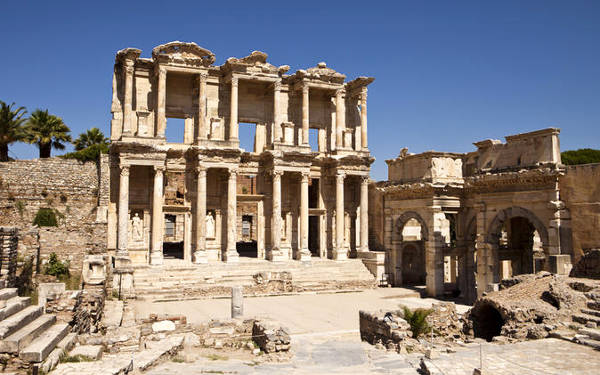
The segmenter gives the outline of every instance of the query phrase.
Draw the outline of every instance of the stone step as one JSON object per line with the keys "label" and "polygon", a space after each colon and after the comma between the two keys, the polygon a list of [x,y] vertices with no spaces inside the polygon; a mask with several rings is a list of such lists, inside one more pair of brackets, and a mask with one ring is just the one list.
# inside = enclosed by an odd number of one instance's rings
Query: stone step
{"label": "stone step", "polygon": [[69,333],[69,325],[66,323],[59,323],[52,326],[41,335],[31,344],[22,350],[19,354],[20,358],[25,361],[38,363],[43,361],[63,338]]}
{"label": "stone step", "polygon": [[42,374],[46,374],[56,367],[59,362],[61,357],[69,351],[74,345],[77,338],[77,333],[69,333],[60,341],[47,357],[44,361],[39,367],[42,372]]}
{"label": "stone step", "polygon": [[3,288],[5,289],[0,289],[0,300],[6,301],[7,300],[17,296],[17,288]]}
{"label": "stone step", "polygon": [[28,306],[22,310],[12,315],[0,322],[0,339],[4,339],[13,333],[22,328],[37,318],[42,315],[43,306]]}
{"label": "stone step", "polygon": [[600,341],[589,338],[582,337],[578,337],[577,339],[576,337],[576,342],[577,342],[584,345],[589,346],[597,350],[600,350]]}
{"label": "stone step", "polygon": [[581,311],[582,313],[595,316],[600,317],[600,311],[591,309],[581,309]]}
{"label": "stone step", "polygon": [[600,329],[586,328],[581,328],[583,329],[579,329],[578,333],[584,335],[588,336],[592,339],[596,340],[600,340]]}
{"label": "stone step", "polygon": [[31,299],[28,297],[15,297],[7,301],[6,305],[0,310],[0,321],[1,321],[14,314],[22,310],[31,304]]}
{"label": "stone step", "polygon": [[585,325],[585,324],[589,322],[593,322],[597,324],[598,325],[600,325],[600,317],[583,313],[581,314],[574,314],[571,319],[575,322],[580,323]]}
{"label": "stone step", "polygon": [[22,349],[27,346],[44,331],[54,324],[57,316],[49,314],[45,314],[35,320],[14,333],[3,340],[0,341],[0,352],[13,353],[17,353]]}
{"label": "stone step", "polygon": [[592,301],[588,301],[587,304],[587,308],[595,310],[600,311],[600,302]]}

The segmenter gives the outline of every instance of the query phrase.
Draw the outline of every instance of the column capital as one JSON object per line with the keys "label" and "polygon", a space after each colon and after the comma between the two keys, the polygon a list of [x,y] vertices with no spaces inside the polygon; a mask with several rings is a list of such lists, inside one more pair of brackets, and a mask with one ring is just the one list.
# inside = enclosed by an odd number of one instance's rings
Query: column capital
{"label": "column capital", "polygon": [[163,165],[155,165],[153,166],[155,173],[161,173],[161,174],[165,171],[166,167]]}
{"label": "column capital", "polygon": [[202,175],[206,175],[208,167],[207,169],[205,166],[199,165],[195,167],[195,171],[199,176]]}
{"label": "column capital", "polygon": [[362,185],[363,184],[367,184],[367,186],[370,180],[370,177],[367,175],[365,176],[360,176],[361,180]]}
{"label": "column capital", "polygon": [[344,94],[345,96],[346,90],[344,88],[340,88],[335,91],[335,94],[336,98],[341,98]]}
{"label": "column capital", "polygon": [[308,83],[304,83],[301,85],[302,93],[304,94],[308,94],[309,92],[309,87]]}
{"label": "column capital", "polygon": [[162,65],[158,65],[155,69],[155,73],[160,77],[161,76],[166,76],[167,70],[167,68],[166,67]]}
{"label": "column capital", "polygon": [[208,77],[208,74],[204,72],[201,72],[198,76],[198,78],[201,83],[205,83]]}
{"label": "column capital", "polygon": [[237,87],[239,83],[239,78],[236,76],[232,76],[231,79],[231,83],[232,87]]}
{"label": "column capital", "polygon": [[302,182],[304,182],[308,183],[310,176],[310,172],[303,171],[302,173],[301,171],[301,178]]}
{"label": "column capital", "polygon": [[237,168],[229,168],[228,170],[229,174],[229,178],[235,178],[237,175],[239,171]]}
{"label": "column capital", "polygon": [[282,170],[273,170],[269,173],[274,177],[281,177],[284,173],[284,171]]}
{"label": "column capital", "polygon": [[124,177],[129,176],[130,172],[130,165],[121,165],[119,166],[120,170],[120,176]]}
{"label": "column capital", "polygon": [[337,171],[336,173],[336,177],[338,180],[342,180],[342,182],[345,178],[346,177],[346,173],[342,171]]}
{"label": "column capital", "polygon": [[274,91],[280,91],[282,88],[282,83],[280,79],[276,81],[273,84]]}

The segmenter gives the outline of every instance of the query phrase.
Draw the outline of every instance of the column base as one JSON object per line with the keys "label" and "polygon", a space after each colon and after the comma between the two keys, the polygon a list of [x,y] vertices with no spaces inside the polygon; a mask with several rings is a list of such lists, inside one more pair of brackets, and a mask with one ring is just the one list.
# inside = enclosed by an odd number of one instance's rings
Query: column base
{"label": "column base", "polygon": [[162,265],[163,263],[163,255],[162,251],[152,251],[150,255],[150,265]]}
{"label": "column base", "polygon": [[206,251],[198,250],[200,251],[195,251],[193,254],[193,263],[196,264],[204,264],[208,263],[208,257],[206,253]]}
{"label": "column base", "polygon": [[266,259],[270,261],[277,262],[286,261],[290,258],[289,257],[287,253],[280,249],[276,250],[267,250]]}
{"label": "column base", "polygon": [[309,250],[307,249],[301,249],[303,250],[299,250],[296,255],[296,260],[303,261],[310,261],[311,259],[311,254]]}
{"label": "column base", "polygon": [[346,249],[335,249],[333,251],[332,250],[333,260],[347,260],[348,258],[348,250]]}
{"label": "column base", "polygon": [[239,255],[237,251],[235,250],[227,250],[223,255],[223,261],[229,263],[235,263],[239,262]]}

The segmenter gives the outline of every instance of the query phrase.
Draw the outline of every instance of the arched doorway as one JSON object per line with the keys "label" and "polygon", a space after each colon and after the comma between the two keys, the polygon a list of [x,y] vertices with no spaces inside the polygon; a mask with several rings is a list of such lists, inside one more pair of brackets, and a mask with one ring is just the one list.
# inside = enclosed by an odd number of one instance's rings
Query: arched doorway
{"label": "arched doorway", "polygon": [[487,242],[491,244],[494,251],[494,258],[496,274],[493,279],[497,281],[517,275],[538,272],[546,268],[548,235],[546,227],[534,214],[527,210],[519,207],[515,207],[501,211],[494,219],[488,230]]}
{"label": "arched doorway", "polygon": [[395,285],[424,285],[426,280],[425,244],[428,234],[426,224],[419,214],[415,212],[406,212],[397,219],[396,226],[396,231],[395,262]]}

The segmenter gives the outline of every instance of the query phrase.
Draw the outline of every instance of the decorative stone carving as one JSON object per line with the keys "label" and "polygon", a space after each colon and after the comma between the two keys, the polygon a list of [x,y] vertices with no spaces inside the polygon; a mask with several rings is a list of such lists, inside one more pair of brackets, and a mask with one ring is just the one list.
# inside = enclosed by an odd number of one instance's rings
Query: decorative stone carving
{"label": "decorative stone carving", "polygon": [[131,220],[131,237],[133,241],[138,242],[142,242],[143,240],[143,235],[144,231],[143,222],[138,213],[135,213],[133,218]]}

